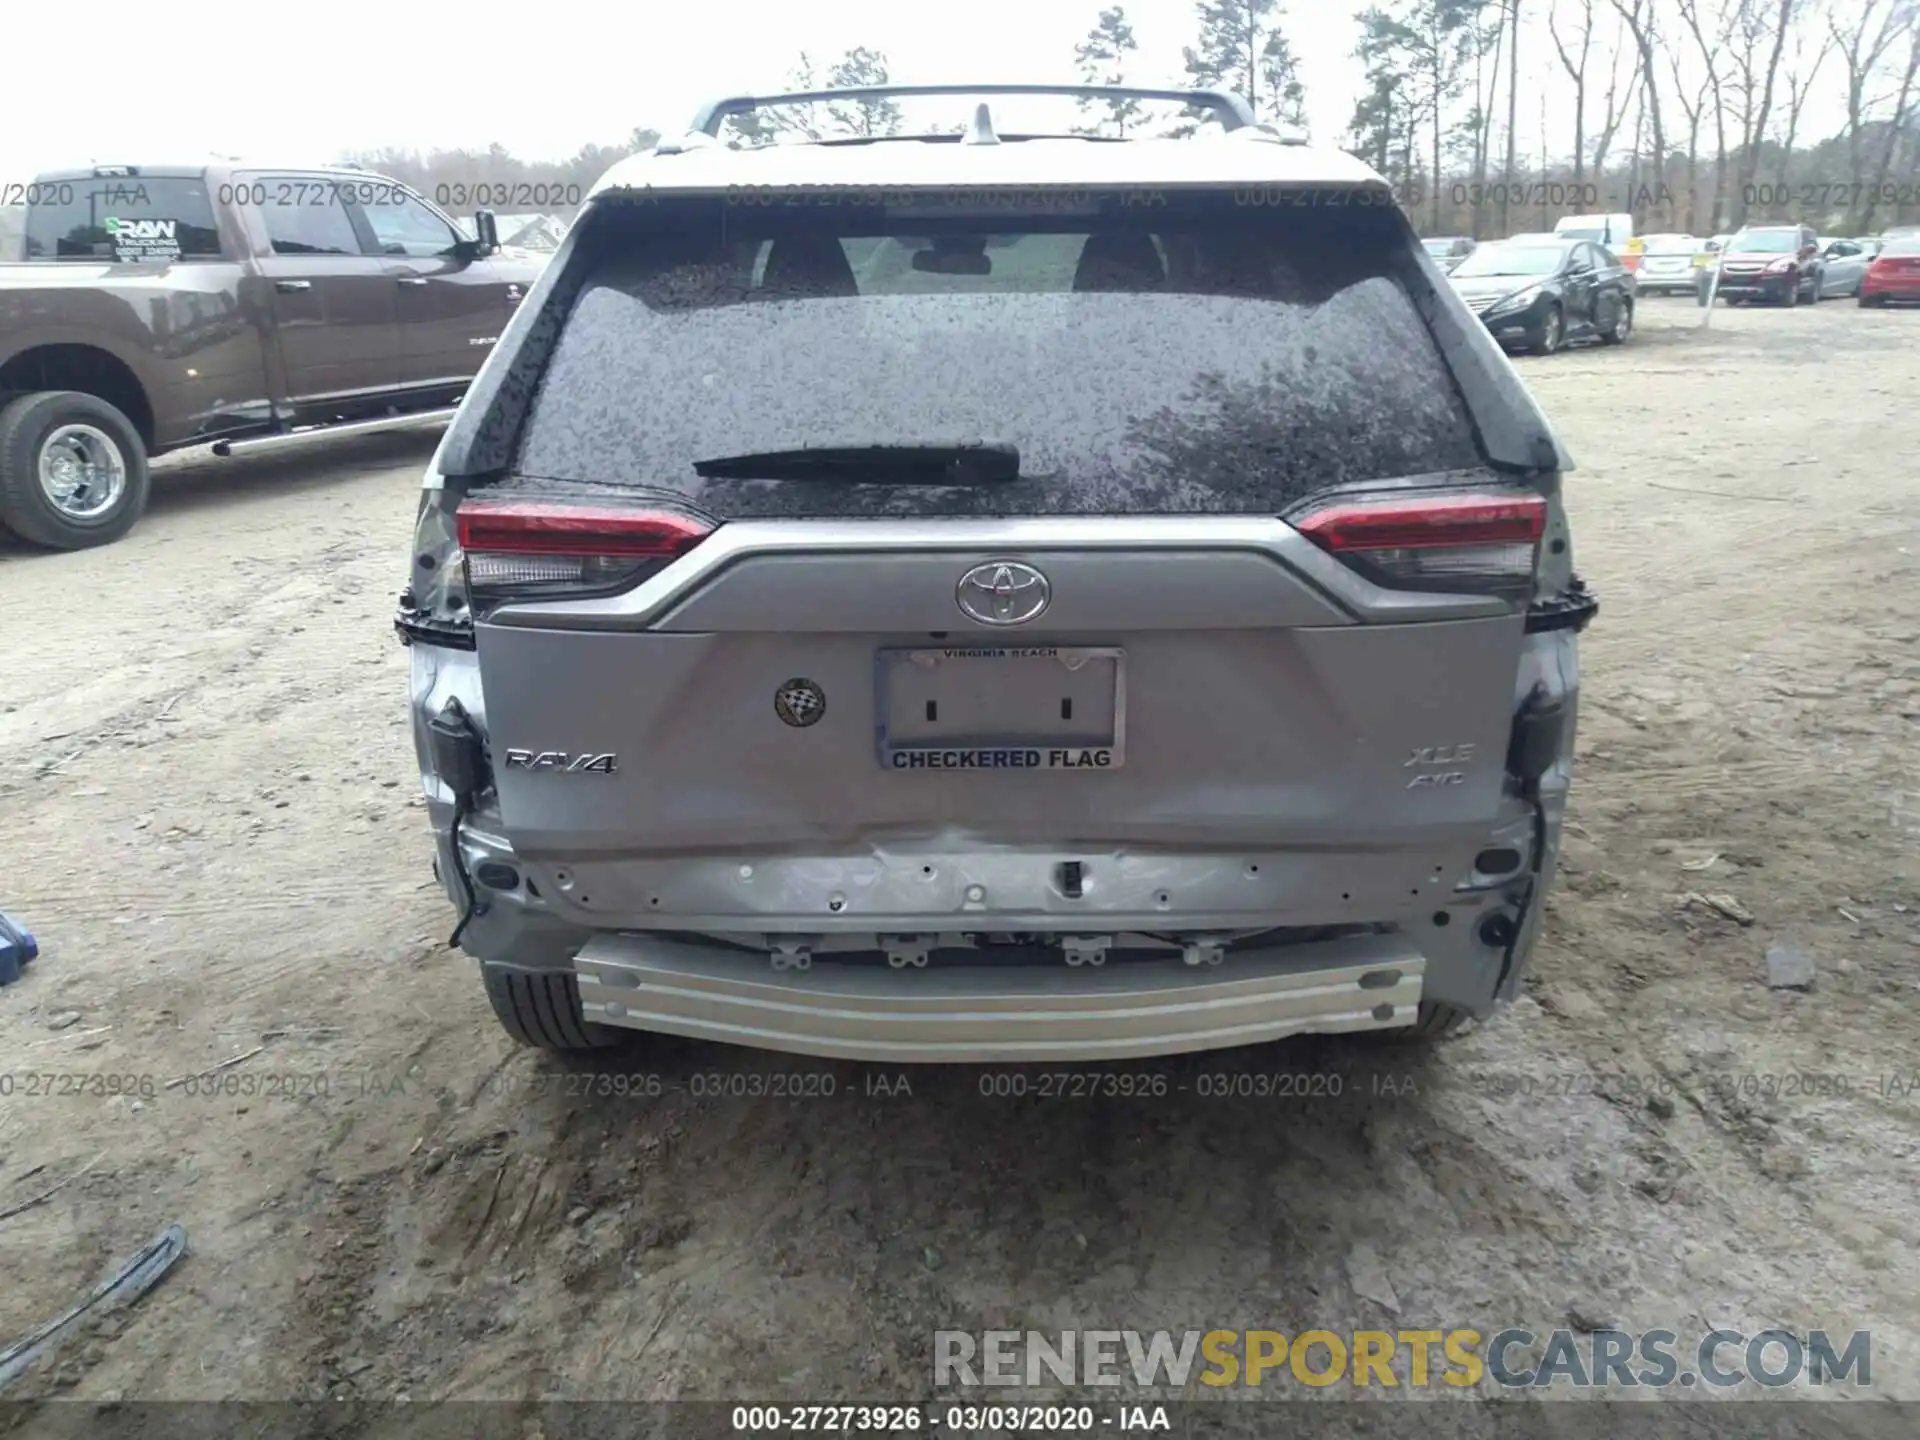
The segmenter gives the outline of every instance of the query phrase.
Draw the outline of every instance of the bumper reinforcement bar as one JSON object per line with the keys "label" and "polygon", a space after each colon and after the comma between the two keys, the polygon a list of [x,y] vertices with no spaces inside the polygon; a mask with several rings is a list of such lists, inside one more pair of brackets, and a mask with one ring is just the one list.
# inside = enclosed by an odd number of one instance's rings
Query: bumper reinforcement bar
{"label": "bumper reinforcement bar", "polygon": [[598,935],[574,961],[585,1018],[590,1022],[824,1057],[881,1062],[1009,1062],[1122,1059],[1259,1043],[1298,1033],[1378,1030],[1413,1024],[1422,992],[1425,959],[1400,936],[1378,935],[1232,952],[1217,966],[1188,967],[1178,959],[1100,966],[890,968],[818,961],[805,969],[773,970],[766,960],[638,934]]}

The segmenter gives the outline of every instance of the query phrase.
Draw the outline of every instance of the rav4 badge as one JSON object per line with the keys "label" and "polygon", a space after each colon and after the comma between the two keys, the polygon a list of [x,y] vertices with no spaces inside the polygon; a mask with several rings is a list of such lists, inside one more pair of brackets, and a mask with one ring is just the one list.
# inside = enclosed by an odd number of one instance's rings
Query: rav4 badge
{"label": "rav4 badge", "polygon": [[534,771],[553,770],[571,774],[582,773],[613,775],[617,770],[617,756],[613,753],[583,753],[573,756],[565,752],[534,752],[523,749],[508,749],[505,753],[505,768]]}

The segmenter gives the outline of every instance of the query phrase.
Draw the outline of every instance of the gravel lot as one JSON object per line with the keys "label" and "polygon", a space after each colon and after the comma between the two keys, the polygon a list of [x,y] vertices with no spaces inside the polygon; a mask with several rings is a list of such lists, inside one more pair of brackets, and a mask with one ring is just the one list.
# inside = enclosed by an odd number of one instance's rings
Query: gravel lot
{"label": "gravel lot", "polygon": [[[1920,1400],[1920,1220],[1913,1205],[1920,1098],[1879,1081],[1920,1071],[1920,469],[1914,463],[1920,315],[1824,306],[1718,312],[1704,334],[1688,301],[1647,301],[1631,344],[1519,361],[1583,466],[1570,483],[1579,565],[1604,602],[1587,642],[1582,751],[1563,879],[1525,996],[1509,1013],[1420,1059],[1357,1041],[1310,1041],[1157,1066],[1171,1073],[1339,1071],[1337,1099],[987,1099],[969,1071],[912,1071],[909,1093],[867,1094],[884,1072],[833,1064],[834,1097],[784,1100],[694,1095],[698,1076],[793,1070],[794,1061],[671,1041],[582,1069],[514,1048],[495,1024],[435,887],[403,716],[404,658],[388,624],[430,437],[368,437],[297,455],[164,461],[151,516],[122,544],[72,556],[0,551],[0,902],[38,930],[44,955],[0,1000],[0,1212],[72,1180],[0,1226],[0,1341],[51,1317],[171,1219],[187,1227],[194,1253],[127,1317],[81,1335],[17,1388],[90,1397],[902,1398],[925,1393],[934,1328],[1554,1326],[1873,1330],[1876,1391]],[[1811,993],[1768,989],[1764,954],[1784,942],[1813,958]],[[227,1094],[165,1084],[252,1050]],[[660,1096],[618,1094],[637,1070],[666,1077]],[[152,1077],[150,1098],[87,1092],[119,1081]],[[1685,895],[1729,896],[1747,924]]]}

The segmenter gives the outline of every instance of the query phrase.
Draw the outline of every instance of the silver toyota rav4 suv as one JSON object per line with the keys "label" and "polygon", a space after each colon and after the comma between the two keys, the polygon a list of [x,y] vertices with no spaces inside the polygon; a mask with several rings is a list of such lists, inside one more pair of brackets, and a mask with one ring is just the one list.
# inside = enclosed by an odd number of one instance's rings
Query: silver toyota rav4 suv
{"label": "silver toyota rav4 suv", "polygon": [[1334,1030],[1439,1034],[1510,1000],[1539,929],[1569,782],[1577,691],[1576,636],[1597,607],[1575,574],[1560,483],[1571,462],[1508,361],[1452,292],[1374,170],[1261,126],[1235,95],[1125,91],[1209,114],[1188,139],[1013,133],[994,116],[1011,93],[1118,94],[1070,87],[982,86],[835,92],[836,101],[969,94],[948,133],[745,147],[719,139],[726,117],[821,96],[738,97],[707,107],[688,134],[609,172],[475,382],[428,474],[398,626],[411,649],[411,714],[442,879],[500,1022],[523,1043],[575,1050],[646,1030],[822,1056],[888,1061],[1078,1060],[1168,1054]]}

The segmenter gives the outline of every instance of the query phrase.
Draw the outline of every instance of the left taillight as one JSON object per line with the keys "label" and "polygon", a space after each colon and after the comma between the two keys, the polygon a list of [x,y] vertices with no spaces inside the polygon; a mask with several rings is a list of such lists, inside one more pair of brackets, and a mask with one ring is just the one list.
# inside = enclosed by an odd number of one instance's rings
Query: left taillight
{"label": "left taillight", "polygon": [[1539,543],[1547,522],[1547,503],[1539,493],[1415,493],[1365,497],[1330,497],[1286,518],[1307,539],[1369,578],[1387,587],[1523,595],[1531,589]]}
{"label": "left taillight", "polygon": [[456,534],[464,558],[469,602],[476,617],[509,600],[541,600],[611,593],[633,586],[694,548],[716,528],[711,517],[667,507],[508,500],[466,500],[456,512]]}

